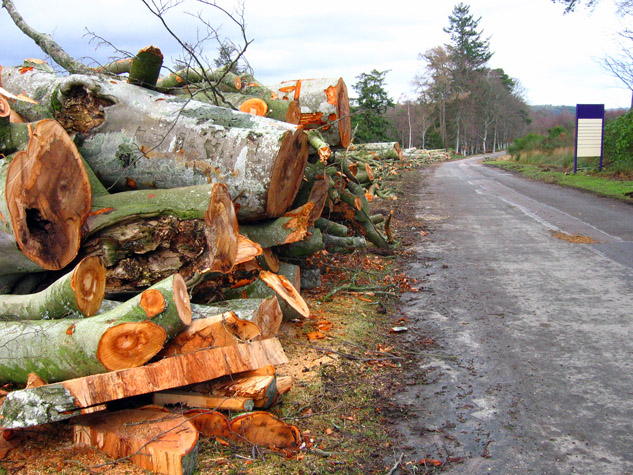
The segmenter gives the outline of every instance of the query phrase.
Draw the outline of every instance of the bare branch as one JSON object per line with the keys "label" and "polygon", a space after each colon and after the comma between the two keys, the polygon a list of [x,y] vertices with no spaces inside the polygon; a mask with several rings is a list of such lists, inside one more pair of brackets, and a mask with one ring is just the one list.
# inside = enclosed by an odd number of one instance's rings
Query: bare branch
{"label": "bare branch", "polygon": [[19,29],[28,36],[48,55],[65,70],[71,73],[77,73],[90,74],[94,72],[82,63],[76,60],[65,52],[61,46],[54,41],[50,35],[36,31],[27,24],[15,8],[11,0],[2,0],[2,7],[6,9],[11,18]]}

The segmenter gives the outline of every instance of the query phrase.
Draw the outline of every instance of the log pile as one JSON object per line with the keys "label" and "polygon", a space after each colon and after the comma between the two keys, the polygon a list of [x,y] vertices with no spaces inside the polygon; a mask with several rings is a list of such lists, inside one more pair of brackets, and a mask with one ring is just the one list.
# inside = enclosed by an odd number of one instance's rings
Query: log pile
{"label": "log pile", "polygon": [[[293,384],[288,378],[276,374],[275,367],[287,361],[277,336],[282,320],[306,319],[310,312],[300,294],[302,287],[319,285],[319,271],[312,259],[323,252],[351,252],[368,244],[387,249],[392,241],[388,216],[371,214],[369,204],[375,197],[392,197],[384,185],[397,166],[433,158],[401,150],[397,143],[352,145],[347,89],[342,79],[296,80],[267,88],[251,76],[240,77],[221,70],[184,70],[159,78],[161,52],[150,46],[129,61],[112,64],[90,74],[56,75],[45,63],[32,60],[21,67],[0,67],[0,172],[5,193],[0,203],[0,356],[0,381],[27,386],[9,393],[1,406],[3,428],[16,429],[72,419],[76,444],[94,444],[114,458],[127,458],[155,473],[192,473],[199,434],[236,442],[242,440],[288,452],[298,451],[303,443],[299,430],[265,413]],[[154,406],[105,413],[108,404],[141,395],[151,395]],[[213,77],[223,86],[221,104],[216,106],[197,83],[204,78]],[[150,432],[129,430],[128,422],[150,421]],[[218,410],[246,413],[230,419]],[[103,73],[129,73],[128,80]]]}

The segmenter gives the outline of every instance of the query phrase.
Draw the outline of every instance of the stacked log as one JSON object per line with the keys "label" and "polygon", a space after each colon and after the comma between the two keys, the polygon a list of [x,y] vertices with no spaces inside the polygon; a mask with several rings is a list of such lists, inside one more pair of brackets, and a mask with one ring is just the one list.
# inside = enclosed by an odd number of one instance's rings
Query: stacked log
{"label": "stacked log", "polygon": [[[0,282],[4,294],[27,293],[1,296],[3,363],[0,367],[0,381],[22,384],[36,375],[49,383],[9,393],[2,407],[4,428],[26,427],[85,415],[74,427],[77,444],[100,439],[107,454],[128,457],[117,448],[147,444],[148,440],[122,430],[123,421],[141,417],[135,411],[111,417],[84,414],[104,411],[106,402],[152,393],[155,404],[188,406],[195,431],[219,430],[215,437],[276,445],[283,450],[297,450],[301,443],[298,430],[258,411],[236,420],[218,416],[217,410],[249,411],[270,408],[293,384],[273,369],[287,360],[276,337],[282,321],[305,318],[311,313],[300,295],[302,283],[319,282],[319,271],[309,261],[320,252],[352,252],[369,244],[387,249],[393,240],[388,227],[390,215],[371,215],[369,203],[375,196],[390,197],[383,186],[399,161],[414,160],[395,143],[352,145],[347,90],[342,79],[296,80],[268,88],[250,76],[189,69],[154,79],[159,51],[150,46],[128,61],[103,68],[118,74],[127,70],[129,81],[81,73],[59,78],[46,66],[0,69],[0,102],[0,150],[5,199],[0,201],[2,259]],[[157,471],[162,459],[178,473],[190,470],[196,442],[189,436],[176,452],[162,446],[144,467]],[[196,84],[203,76],[221,83],[221,97],[205,96]],[[284,440],[272,443],[258,427],[267,425]],[[18,102],[21,93],[30,99]]]}

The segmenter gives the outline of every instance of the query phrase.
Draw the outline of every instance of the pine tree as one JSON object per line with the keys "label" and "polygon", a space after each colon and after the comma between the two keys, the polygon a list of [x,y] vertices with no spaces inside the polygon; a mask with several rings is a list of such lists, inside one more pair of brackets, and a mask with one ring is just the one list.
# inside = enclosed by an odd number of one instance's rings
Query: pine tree
{"label": "pine tree", "polygon": [[393,107],[394,103],[385,89],[385,76],[389,71],[379,71],[375,69],[368,73],[362,73],[356,77],[358,81],[352,86],[358,94],[352,117],[352,128],[356,129],[355,138],[362,143],[389,141],[394,139],[395,134],[391,122],[386,118],[385,113],[389,107]]}
{"label": "pine tree", "polygon": [[465,71],[477,70],[483,67],[489,61],[493,54],[490,50],[490,44],[489,39],[482,39],[482,33],[477,30],[481,17],[476,20],[470,12],[470,7],[463,3],[459,3],[454,8],[451,15],[449,15],[449,26],[444,28],[444,32],[449,34],[451,42],[447,47],[450,54],[458,70]]}

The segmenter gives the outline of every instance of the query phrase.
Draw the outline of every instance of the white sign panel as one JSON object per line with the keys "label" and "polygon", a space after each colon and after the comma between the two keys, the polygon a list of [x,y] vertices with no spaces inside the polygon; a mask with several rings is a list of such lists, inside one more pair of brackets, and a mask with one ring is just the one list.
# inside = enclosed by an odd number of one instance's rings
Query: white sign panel
{"label": "white sign panel", "polygon": [[600,157],[602,152],[603,119],[578,119],[577,128],[577,157]]}

